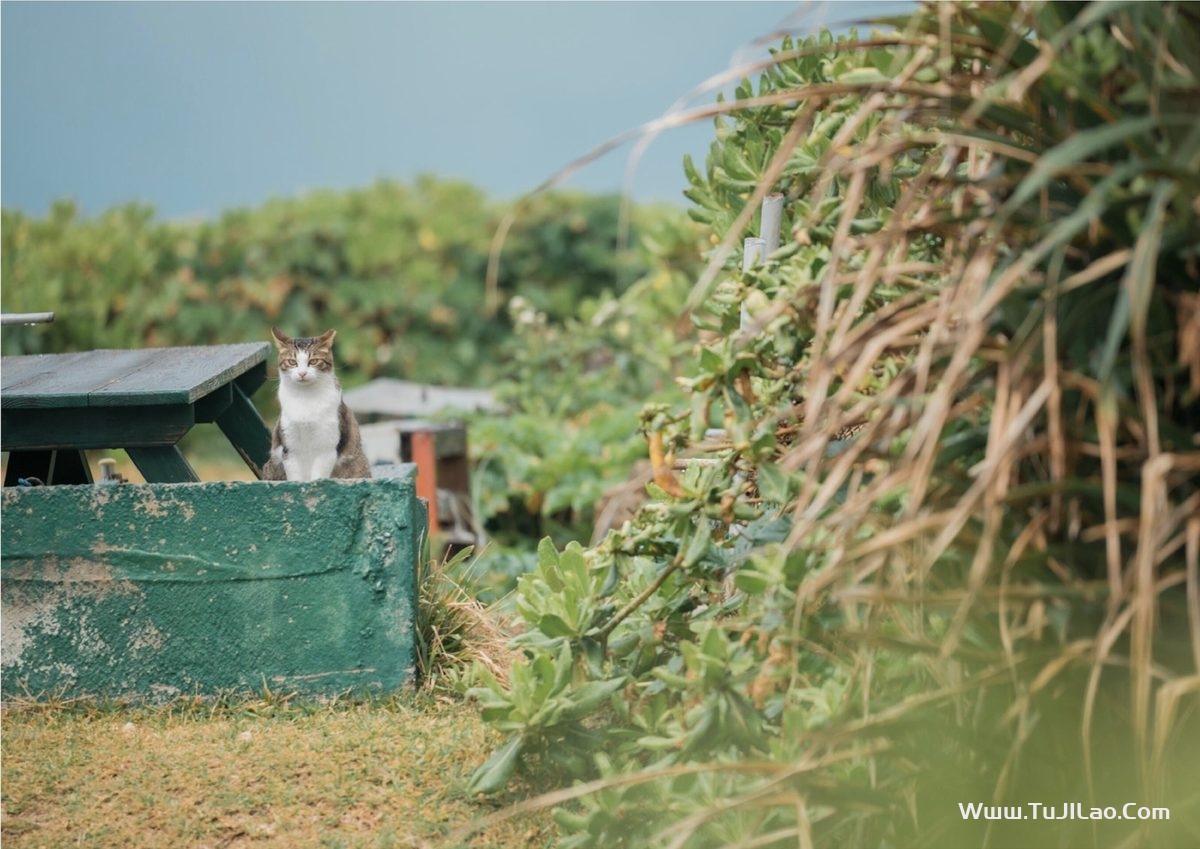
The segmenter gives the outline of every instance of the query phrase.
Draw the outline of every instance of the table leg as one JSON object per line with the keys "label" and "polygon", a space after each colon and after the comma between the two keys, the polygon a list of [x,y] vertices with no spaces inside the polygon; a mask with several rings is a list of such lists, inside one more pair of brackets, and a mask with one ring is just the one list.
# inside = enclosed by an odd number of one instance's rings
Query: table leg
{"label": "table leg", "polygon": [[269,429],[248,397],[236,383],[231,385],[232,393],[232,402],[216,419],[217,424],[243,459],[260,479],[262,474],[261,470],[269,458],[271,435]]}
{"label": "table leg", "polygon": [[198,477],[177,446],[165,446],[131,447],[126,449],[129,456],[148,483],[197,482]]}
{"label": "table leg", "polygon": [[21,478],[38,478],[45,484],[91,484],[92,479],[85,455],[82,451],[64,450],[39,450],[35,451],[15,451],[10,453],[4,480],[4,486],[16,486]]}
{"label": "table leg", "polygon": [[58,484],[89,484],[93,482],[89,466],[84,452],[76,450],[56,450],[54,466],[49,483]]}

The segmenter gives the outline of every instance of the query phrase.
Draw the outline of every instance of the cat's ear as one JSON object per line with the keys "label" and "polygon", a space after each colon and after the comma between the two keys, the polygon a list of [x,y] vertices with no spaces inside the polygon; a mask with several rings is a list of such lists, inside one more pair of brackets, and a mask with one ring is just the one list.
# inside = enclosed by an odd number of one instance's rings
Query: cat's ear
{"label": "cat's ear", "polygon": [[272,326],[271,333],[276,344],[281,349],[291,344],[292,340],[276,327]]}
{"label": "cat's ear", "polygon": [[316,339],[317,345],[320,347],[326,348],[331,347],[332,344],[336,335],[336,330],[330,329]]}

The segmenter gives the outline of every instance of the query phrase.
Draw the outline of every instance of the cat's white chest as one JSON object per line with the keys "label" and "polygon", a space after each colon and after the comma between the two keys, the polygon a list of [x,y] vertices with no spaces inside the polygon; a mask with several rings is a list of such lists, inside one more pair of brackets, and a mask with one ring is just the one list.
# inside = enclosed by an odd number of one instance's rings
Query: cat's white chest
{"label": "cat's white chest", "polygon": [[329,476],[337,460],[337,447],[340,436],[340,429],[338,412],[341,399],[340,388],[332,382],[327,386],[293,387],[285,383],[281,386],[279,395],[281,404],[280,425],[288,452],[281,458],[289,480],[309,481]]}

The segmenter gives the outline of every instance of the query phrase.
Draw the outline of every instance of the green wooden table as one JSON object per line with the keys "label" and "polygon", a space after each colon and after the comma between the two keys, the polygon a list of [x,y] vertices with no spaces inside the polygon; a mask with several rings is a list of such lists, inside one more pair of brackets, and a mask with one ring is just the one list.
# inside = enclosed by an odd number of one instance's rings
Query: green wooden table
{"label": "green wooden table", "polygon": [[125,350],[100,350],[76,353],[5,357],[0,362],[0,449],[10,453],[4,486],[15,485],[19,478],[37,477],[47,484],[92,482],[84,449],[124,449],[148,482],[197,481],[197,477],[176,444],[197,423],[215,422],[257,476],[269,456],[270,432],[249,399],[266,379],[266,360],[271,347],[267,342],[215,346]]}

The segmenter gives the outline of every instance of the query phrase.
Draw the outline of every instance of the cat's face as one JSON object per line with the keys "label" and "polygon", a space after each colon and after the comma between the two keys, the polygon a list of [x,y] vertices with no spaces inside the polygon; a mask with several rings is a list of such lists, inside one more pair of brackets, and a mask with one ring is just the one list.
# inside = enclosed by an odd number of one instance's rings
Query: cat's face
{"label": "cat's face", "polygon": [[298,385],[319,385],[333,378],[333,368],[332,345],[336,332],[332,329],[317,337],[288,337],[273,326],[272,335],[278,350],[278,365],[281,380],[286,380]]}

